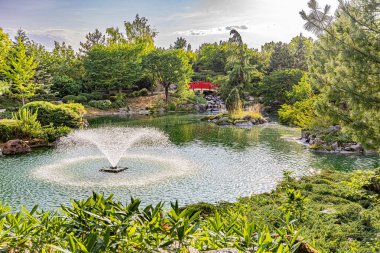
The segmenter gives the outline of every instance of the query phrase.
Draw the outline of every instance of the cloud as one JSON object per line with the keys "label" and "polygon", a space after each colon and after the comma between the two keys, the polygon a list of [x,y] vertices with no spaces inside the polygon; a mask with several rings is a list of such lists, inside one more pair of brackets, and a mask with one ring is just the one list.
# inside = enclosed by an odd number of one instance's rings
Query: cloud
{"label": "cloud", "polygon": [[248,26],[246,25],[232,25],[234,26],[230,26],[224,27],[226,28],[224,29],[229,31],[235,29],[247,30],[248,28]]}
{"label": "cloud", "polygon": [[213,27],[215,28],[203,29],[192,29],[181,31],[177,31],[173,33],[177,35],[190,36],[204,36],[213,35],[226,34],[225,30],[227,30],[223,27]]}
{"label": "cloud", "polygon": [[[84,40],[85,33],[83,32],[67,29],[25,29],[21,28],[26,32],[26,35],[32,40],[38,43],[45,45],[48,50],[52,49],[54,45],[54,41],[62,42],[65,41],[67,45],[71,45],[76,49],[79,45],[79,41]],[[16,35],[18,28],[6,28],[5,30],[12,38]]]}

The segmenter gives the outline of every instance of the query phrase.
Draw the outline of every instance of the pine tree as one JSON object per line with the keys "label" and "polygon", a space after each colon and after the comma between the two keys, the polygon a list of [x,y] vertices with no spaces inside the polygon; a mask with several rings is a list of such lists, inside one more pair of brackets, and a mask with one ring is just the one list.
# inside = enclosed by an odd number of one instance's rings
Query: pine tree
{"label": "pine tree", "polygon": [[19,36],[18,39],[17,44],[13,46],[9,55],[7,59],[7,63],[5,67],[4,72],[6,79],[10,84],[9,92],[15,97],[22,100],[23,106],[25,103],[25,99],[35,96],[36,85],[33,81],[34,76],[38,65],[38,62],[34,59],[34,55],[27,56],[25,46],[21,36]]}
{"label": "pine tree", "polygon": [[380,20],[379,16],[380,4],[379,0],[353,0],[349,2],[339,0],[340,4],[335,16],[329,16],[330,6],[320,8],[315,0],[311,0],[309,4],[310,12],[301,11],[301,16],[306,21],[305,28],[316,33],[320,37],[313,55],[313,59],[310,71],[311,83],[321,91],[321,98],[317,104],[317,112],[322,115],[327,115],[333,120],[343,126],[343,130],[351,132],[356,140],[370,147],[378,148],[380,144],[380,47],[379,39],[380,29]]}

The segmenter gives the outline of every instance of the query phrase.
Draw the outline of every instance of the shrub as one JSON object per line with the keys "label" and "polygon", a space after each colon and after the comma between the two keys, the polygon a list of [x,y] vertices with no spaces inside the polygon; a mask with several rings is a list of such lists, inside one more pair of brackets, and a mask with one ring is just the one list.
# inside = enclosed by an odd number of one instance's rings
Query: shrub
{"label": "shrub", "polygon": [[143,88],[139,91],[139,95],[142,96],[148,96],[149,92],[148,89],[144,88]]}
{"label": "shrub", "polygon": [[118,108],[122,107],[126,105],[125,100],[125,98],[123,94],[122,93],[118,93],[115,97],[114,95],[114,100],[112,102],[112,107],[117,108]]}
{"label": "shrub", "polygon": [[71,128],[64,126],[55,127],[51,125],[51,126],[43,128],[45,137],[49,142],[55,141],[58,138],[67,134],[71,132]]}
{"label": "shrub", "polygon": [[242,103],[240,99],[239,91],[237,88],[233,88],[235,89],[232,89],[229,95],[226,100],[226,107],[229,112],[229,113],[233,114],[234,113],[238,114],[239,113],[242,111]]}
{"label": "shrub", "polygon": [[89,93],[80,93],[79,96],[83,96],[86,97],[87,101],[96,100],[102,100],[103,98],[103,93],[96,91]]}
{"label": "shrub", "polygon": [[79,105],[71,105],[65,104],[59,105],[55,105],[51,103],[42,101],[36,101],[27,104],[22,108],[27,108],[34,112],[38,111],[38,115],[37,117],[40,122],[42,126],[48,126],[51,124],[56,127],[63,126],[74,128],[79,128],[83,126],[84,122],[81,115],[74,110],[81,110]]}
{"label": "shrub", "polygon": [[139,95],[139,91],[134,91],[130,93],[127,95],[130,97],[138,97]]}
{"label": "shrub", "polygon": [[73,102],[78,103],[86,103],[87,101],[87,97],[83,95],[73,96],[75,95],[68,95],[64,97],[63,96],[62,101],[65,103],[69,103]]}
{"label": "shrub", "polygon": [[66,108],[73,111],[81,116],[86,113],[86,111],[83,105],[79,103],[70,103],[66,104],[61,104],[57,106],[61,108]]}
{"label": "shrub", "polygon": [[102,110],[107,110],[112,108],[112,102],[109,100],[93,100],[89,102],[88,105]]}
{"label": "shrub", "polygon": [[5,120],[0,120],[0,141],[5,142],[11,139],[17,138],[17,134],[16,136],[17,130],[16,132],[17,126],[17,122],[16,120],[8,119],[3,119]]}
{"label": "shrub", "polygon": [[16,121],[17,127],[17,132],[20,133],[22,138],[39,138],[43,136],[43,132],[42,129],[41,124],[38,120],[38,110],[33,111],[27,108],[21,108],[18,112],[13,114],[12,118]]}

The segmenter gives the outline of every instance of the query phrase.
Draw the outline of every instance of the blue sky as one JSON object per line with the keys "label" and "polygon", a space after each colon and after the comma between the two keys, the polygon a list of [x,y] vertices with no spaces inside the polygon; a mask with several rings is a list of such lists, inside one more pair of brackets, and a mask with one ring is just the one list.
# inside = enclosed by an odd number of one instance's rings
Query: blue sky
{"label": "blue sky", "polygon": [[[123,28],[124,20],[132,20],[137,12],[141,16],[148,18],[149,22],[159,33],[155,43],[159,46],[167,47],[171,44],[180,36],[185,37],[195,49],[204,42],[213,42],[227,39],[229,35],[228,28],[237,27],[246,43],[251,47],[260,47],[263,43],[271,41],[288,41],[301,32],[305,35],[311,35],[303,29],[303,22],[298,13],[301,9],[307,9],[307,0],[176,0],[164,0],[160,1],[148,0],[131,1],[127,0],[21,0],[0,0],[0,26],[13,37],[18,28],[24,29],[31,38],[51,49],[54,40],[65,41],[77,50],[80,41],[84,41],[84,37],[89,31],[93,31],[98,27],[103,33],[107,27],[116,26]],[[337,5],[337,0],[320,0],[321,5],[330,4],[335,9]]]}

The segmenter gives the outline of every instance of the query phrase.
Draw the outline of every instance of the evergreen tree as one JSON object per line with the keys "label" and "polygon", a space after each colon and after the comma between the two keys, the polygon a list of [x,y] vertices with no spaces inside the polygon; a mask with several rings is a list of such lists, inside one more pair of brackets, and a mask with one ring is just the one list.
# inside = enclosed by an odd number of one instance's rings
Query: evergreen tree
{"label": "evergreen tree", "polygon": [[28,56],[26,53],[26,49],[23,41],[20,35],[16,44],[12,49],[8,57],[4,72],[6,79],[10,84],[9,91],[13,96],[22,100],[23,106],[25,103],[25,99],[35,96],[36,86],[33,80],[38,64],[33,55]]}
{"label": "evergreen tree", "polygon": [[293,68],[294,58],[294,57],[291,52],[288,44],[281,42],[277,42],[274,47],[273,52],[271,55],[269,67],[269,71],[271,72],[276,70],[289,69]]}
{"label": "evergreen tree", "polygon": [[84,54],[85,54],[89,51],[92,46],[99,45],[104,45],[106,40],[104,35],[97,29],[92,34],[91,32],[86,35],[85,38],[86,38],[86,42],[80,42],[81,49],[80,47],[79,50],[79,51]]}
{"label": "evergreen tree", "polygon": [[380,144],[380,47],[379,41],[380,27],[380,19],[379,15],[380,5],[379,0],[355,0],[348,2],[340,0],[340,5],[334,17],[329,15],[330,6],[320,8],[315,0],[311,0],[309,4],[310,12],[301,11],[301,16],[306,21],[305,28],[317,34],[319,38],[313,57],[310,76],[313,85],[318,88],[321,93],[321,98],[316,105],[317,112],[322,115],[327,115],[336,122],[342,125],[344,130],[352,133],[356,140],[368,146],[378,148]]}
{"label": "evergreen tree", "polygon": [[135,19],[131,22],[124,22],[127,40],[132,43],[138,43],[145,44],[148,46],[153,46],[154,44],[154,39],[157,35],[158,34],[156,30],[151,27],[148,23],[148,19],[144,17],[140,17],[137,13]]}
{"label": "evergreen tree", "polygon": [[301,33],[298,39],[297,47],[296,47],[293,59],[294,59],[294,63],[293,64],[294,68],[297,68],[301,70],[306,71],[308,67],[307,62],[307,56],[308,54],[307,49],[304,43],[304,38]]}
{"label": "evergreen tree", "polygon": [[177,49],[181,49],[185,50],[187,46],[187,41],[186,39],[182,37],[178,37],[176,41],[174,42],[174,46],[171,48]]}

